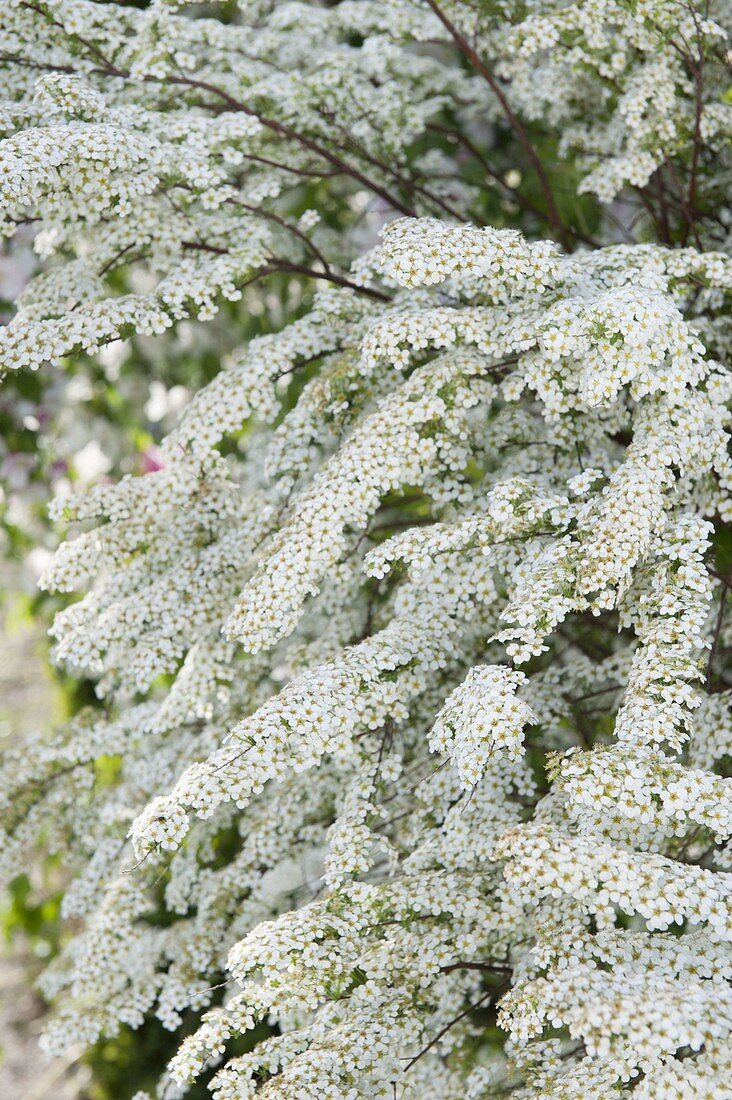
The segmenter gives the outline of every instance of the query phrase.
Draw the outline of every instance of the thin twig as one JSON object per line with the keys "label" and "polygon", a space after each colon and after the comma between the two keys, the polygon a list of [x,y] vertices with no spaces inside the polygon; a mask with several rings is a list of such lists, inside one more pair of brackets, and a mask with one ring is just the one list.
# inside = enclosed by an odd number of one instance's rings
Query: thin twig
{"label": "thin twig", "polygon": [[478,1008],[495,995],[498,990],[489,990],[480,998],[442,1028],[428,1044],[415,1056],[406,1065],[403,1072],[407,1072],[433,1047],[437,1044],[452,1027]]}
{"label": "thin twig", "polygon": [[442,9],[436,0],[427,0],[428,4],[442,23],[460,50],[473,67],[486,82],[497,99],[507,120],[514,131],[536,174],[545,200],[549,222],[563,245],[569,250],[569,244],[566,228],[559,213],[550,183],[541,161],[521,120],[515,113],[502,88],[476,51]]}

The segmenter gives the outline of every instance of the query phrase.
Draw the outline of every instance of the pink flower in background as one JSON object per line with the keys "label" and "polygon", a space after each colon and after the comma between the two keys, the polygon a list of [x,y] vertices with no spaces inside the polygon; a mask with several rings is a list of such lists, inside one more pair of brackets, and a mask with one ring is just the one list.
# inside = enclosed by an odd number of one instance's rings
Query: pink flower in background
{"label": "pink flower in background", "polygon": [[51,465],[49,469],[49,475],[53,481],[68,474],[68,462],[64,459],[56,459]]}
{"label": "pink flower in background", "polygon": [[152,445],[140,454],[140,468],[142,473],[151,473],[165,468],[165,462],[159,447]]}

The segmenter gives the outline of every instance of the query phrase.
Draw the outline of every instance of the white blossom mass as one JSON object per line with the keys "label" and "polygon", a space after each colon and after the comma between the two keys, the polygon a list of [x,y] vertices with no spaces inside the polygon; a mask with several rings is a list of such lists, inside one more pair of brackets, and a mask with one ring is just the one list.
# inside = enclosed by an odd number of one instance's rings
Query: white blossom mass
{"label": "white blossom mass", "polygon": [[185,1098],[201,1077],[216,1100],[613,1100],[728,1100],[732,1093],[732,617],[731,309],[732,283],[730,8],[729,0],[407,0],[111,4],[82,0],[5,0],[0,13],[0,227],[8,238],[31,233],[39,267],[0,334],[2,385],[40,367],[58,372],[123,340],[177,354],[173,336],[186,325],[201,344],[271,294],[285,302],[280,321],[233,341],[162,441],[157,466],[57,496],[52,508],[66,535],[40,583],[58,594],[52,653],[60,667],[95,682],[97,699],[59,728],[6,751],[0,779],[0,859],[7,878],[42,851],[58,853],[68,874],[62,910],[71,930],[40,981],[54,1008],[43,1041],[52,1052],[86,1045],[155,1017],[178,1036],[174,1056],[137,1100]]}

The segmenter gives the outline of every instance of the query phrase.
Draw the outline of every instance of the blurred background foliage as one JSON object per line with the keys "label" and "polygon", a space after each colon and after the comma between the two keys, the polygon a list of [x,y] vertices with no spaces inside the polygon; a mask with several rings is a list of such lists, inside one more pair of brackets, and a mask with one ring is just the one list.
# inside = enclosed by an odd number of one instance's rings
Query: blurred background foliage
{"label": "blurred background foliage", "polygon": [[[27,691],[13,690],[0,709],[0,732],[4,738],[21,738],[31,716],[50,729],[87,707],[98,705],[92,682],[75,678],[49,666],[43,629],[64,604],[64,598],[37,590],[36,583],[58,539],[47,517],[48,502],[55,494],[99,480],[156,469],[158,444],[187,398],[217,373],[226,354],[258,334],[278,329],[307,310],[313,288],[298,280],[279,275],[246,292],[242,301],[224,306],[214,320],[205,326],[180,325],[174,333],[157,339],[132,339],[96,357],[77,356],[64,362],[62,372],[45,369],[11,378],[0,393],[0,584],[4,607],[1,626],[6,644],[23,663],[31,661],[31,701]],[[57,859],[44,858],[33,872],[17,876],[9,885],[0,913],[0,926],[7,950],[22,951],[31,974],[56,953],[67,931],[60,919],[60,904],[65,882],[64,869]],[[187,1026],[172,1034],[152,1018],[141,1030],[124,1029],[117,1037],[100,1042],[84,1059],[91,1068],[91,1079],[78,1100],[125,1100],[157,1081],[160,1065],[174,1053]],[[310,193],[301,195],[301,212],[312,207],[317,198]],[[203,1086],[188,1093],[193,1100],[209,1095]],[[11,679],[17,690],[20,676],[14,664]],[[11,305],[6,299],[0,306],[7,317]],[[111,782],[115,763],[109,760]]]}

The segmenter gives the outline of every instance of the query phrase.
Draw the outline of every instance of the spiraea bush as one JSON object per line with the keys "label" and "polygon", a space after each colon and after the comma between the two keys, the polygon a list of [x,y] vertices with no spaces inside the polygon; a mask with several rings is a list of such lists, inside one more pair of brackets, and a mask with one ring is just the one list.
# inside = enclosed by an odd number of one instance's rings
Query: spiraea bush
{"label": "spiraea bush", "polygon": [[61,852],[70,877],[62,908],[76,929],[41,981],[56,1009],[44,1042],[55,1051],[149,1020],[186,1031],[154,1094],[173,1100],[203,1077],[216,1100],[478,1100],[498,1096],[583,1100],[727,1098],[732,1074],[731,623],[730,301],[729,4],[638,0],[459,2],[447,0],[348,0],[330,5],[259,0],[197,9],[158,0],[141,9],[76,0],[10,0],[0,16],[3,79],[0,209],[7,237],[30,223],[43,264],[0,338],[4,372],[64,364],[135,334],[169,336],[183,322],[203,325],[252,286],[312,285],[312,304],[288,324],[235,347],[163,441],[159,469],[57,499],[54,513],[70,530],[41,583],[78,596],[52,625],[57,663],[96,680],[99,701],[58,733],[7,753],[2,774],[2,858],[8,876],[39,850]]}

